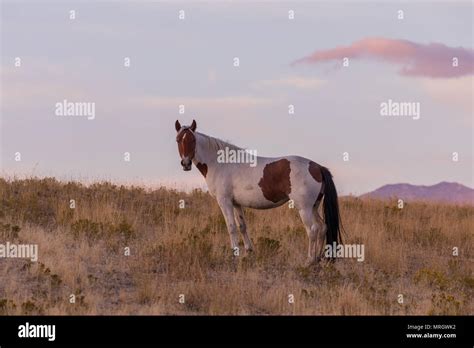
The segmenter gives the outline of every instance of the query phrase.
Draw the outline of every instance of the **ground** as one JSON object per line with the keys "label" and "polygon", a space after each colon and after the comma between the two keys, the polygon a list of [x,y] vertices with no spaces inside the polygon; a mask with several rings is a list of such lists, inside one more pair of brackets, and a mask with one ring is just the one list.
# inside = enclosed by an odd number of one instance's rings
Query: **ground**
{"label": "ground", "polygon": [[[87,186],[75,182],[61,183],[53,179],[32,179],[23,180],[0,180],[0,243],[38,244],[39,254],[37,263],[24,259],[0,258],[0,314],[204,314],[271,315],[288,314],[313,315],[367,315],[371,314],[404,315],[472,314],[474,292],[473,207],[417,202],[408,202],[399,210],[396,201],[363,200],[353,197],[341,198],[341,214],[345,231],[344,242],[365,244],[365,260],[341,259],[335,262],[306,267],[307,236],[297,212],[287,205],[266,211],[245,210],[249,233],[257,248],[254,253],[232,257],[224,220],[215,201],[206,193],[198,190],[188,193],[163,188],[152,191],[137,187],[116,186],[106,182]],[[180,200],[184,200],[184,208],[180,209]]]}

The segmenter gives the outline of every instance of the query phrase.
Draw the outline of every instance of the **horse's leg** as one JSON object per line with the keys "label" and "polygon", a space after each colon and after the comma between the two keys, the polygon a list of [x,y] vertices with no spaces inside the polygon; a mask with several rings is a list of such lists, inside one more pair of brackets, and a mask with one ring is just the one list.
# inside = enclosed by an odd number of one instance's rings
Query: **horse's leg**
{"label": "horse's leg", "polygon": [[313,207],[304,207],[299,210],[299,213],[307,232],[309,241],[308,250],[308,263],[314,263],[316,260],[315,249],[316,245],[317,233],[317,224],[313,223],[314,222]]}
{"label": "horse's leg", "polygon": [[242,207],[238,205],[234,205],[235,218],[238,225],[244,241],[244,245],[246,250],[251,252],[254,248],[253,244],[247,233],[247,228],[246,224]]}
{"label": "horse's leg", "polygon": [[323,255],[325,238],[327,228],[325,223],[321,216],[319,215],[318,208],[319,204],[313,208],[313,221],[316,226],[317,229],[317,233],[315,247],[315,254],[321,256]]}
{"label": "horse's leg", "polygon": [[230,238],[231,246],[232,250],[234,251],[234,255],[236,255],[235,251],[238,250],[238,245],[239,239],[237,231],[237,227],[235,221],[233,208],[233,204],[231,200],[227,198],[222,198],[217,200],[223,214],[227,227]]}

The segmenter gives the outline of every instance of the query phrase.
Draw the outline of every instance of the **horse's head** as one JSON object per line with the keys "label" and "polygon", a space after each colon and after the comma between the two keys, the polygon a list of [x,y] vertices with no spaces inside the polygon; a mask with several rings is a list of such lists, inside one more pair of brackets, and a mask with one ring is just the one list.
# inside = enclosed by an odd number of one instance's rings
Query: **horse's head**
{"label": "horse's head", "polygon": [[196,129],[196,122],[194,119],[191,126],[181,126],[180,122],[177,119],[175,123],[175,128],[177,132],[176,140],[178,145],[179,154],[181,158],[181,163],[183,170],[187,171],[191,170],[192,162],[195,155],[196,149],[196,139],[194,133]]}

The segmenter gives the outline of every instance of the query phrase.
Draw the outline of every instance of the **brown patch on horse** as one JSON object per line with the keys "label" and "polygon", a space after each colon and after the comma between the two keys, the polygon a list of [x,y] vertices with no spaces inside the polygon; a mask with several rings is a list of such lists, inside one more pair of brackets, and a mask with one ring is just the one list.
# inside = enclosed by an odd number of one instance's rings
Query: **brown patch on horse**
{"label": "brown patch on horse", "polygon": [[187,129],[186,129],[179,133],[176,139],[178,143],[178,147],[179,153],[181,157],[188,157],[191,159],[194,157],[196,145],[196,140],[194,134],[191,130]]}
{"label": "brown patch on horse", "polygon": [[321,166],[318,164],[312,161],[310,161],[309,166],[309,172],[314,179],[318,182],[321,183],[322,181],[322,177]]}
{"label": "brown patch on horse", "polygon": [[206,177],[208,168],[206,164],[204,163],[200,163],[200,162],[196,164],[197,169],[199,170],[204,177]]}
{"label": "brown patch on horse", "polygon": [[260,187],[265,198],[272,202],[276,203],[290,198],[288,196],[291,191],[290,172],[291,172],[290,163],[287,159],[282,159],[275,162],[270,163],[266,165],[263,171],[263,175],[258,184]]}

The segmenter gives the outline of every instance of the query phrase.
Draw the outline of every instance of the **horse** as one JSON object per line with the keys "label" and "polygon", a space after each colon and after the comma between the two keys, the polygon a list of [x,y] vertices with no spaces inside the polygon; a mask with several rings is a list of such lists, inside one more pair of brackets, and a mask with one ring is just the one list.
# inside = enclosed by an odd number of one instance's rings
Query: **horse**
{"label": "horse", "polygon": [[[341,226],[337,191],[329,169],[310,160],[299,156],[267,157],[255,156],[256,161],[250,163],[228,163],[233,161],[224,162],[219,157],[223,151],[241,153],[246,150],[214,137],[196,131],[197,125],[195,120],[188,126],[182,126],[177,119],[175,125],[177,145],[183,171],[190,171],[193,164],[200,172],[206,181],[209,192],[216,200],[224,217],[230,238],[230,244],[235,256],[238,255],[239,245],[238,227],[242,236],[246,252],[254,251],[254,245],[249,237],[243,211],[244,207],[256,209],[268,209],[278,207],[291,200],[298,212],[305,227],[309,241],[307,259],[310,264],[320,260],[323,254],[324,242],[332,246],[341,243]],[[324,221],[318,211],[321,202],[323,202]]]}

